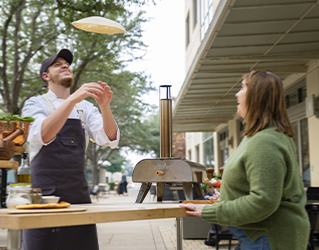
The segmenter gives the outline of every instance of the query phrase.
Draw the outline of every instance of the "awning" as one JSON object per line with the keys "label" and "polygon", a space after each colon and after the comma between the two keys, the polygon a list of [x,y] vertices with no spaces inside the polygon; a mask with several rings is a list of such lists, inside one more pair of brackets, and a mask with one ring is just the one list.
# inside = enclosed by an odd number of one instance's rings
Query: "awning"
{"label": "awning", "polygon": [[173,110],[173,132],[195,132],[214,131],[218,125],[232,119],[236,113],[236,100],[235,95],[241,87],[242,75],[253,70],[268,71],[279,75],[282,80],[293,73],[306,73],[307,65],[311,60],[319,59],[319,0],[302,1],[288,0],[221,0],[208,29],[189,70],[175,103]]}

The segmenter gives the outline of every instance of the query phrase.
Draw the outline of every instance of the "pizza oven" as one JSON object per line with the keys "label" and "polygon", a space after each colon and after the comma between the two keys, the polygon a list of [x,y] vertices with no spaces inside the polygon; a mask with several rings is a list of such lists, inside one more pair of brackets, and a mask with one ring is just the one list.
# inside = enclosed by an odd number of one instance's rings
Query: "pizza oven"
{"label": "pizza oven", "polygon": [[193,200],[193,188],[199,198],[204,195],[200,187],[203,178],[207,178],[205,167],[201,164],[178,158],[172,158],[172,107],[171,90],[170,92],[171,85],[161,85],[160,88],[160,158],[156,159],[144,159],[137,163],[133,172],[133,182],[138,182],[142,183],[135,203],[142,203],[150,189],[153,183],[156,183],[157,189],[157,201],[162,201],[164,196],[165,184],[168,185],[170,190],[178,189],[182,189],[186,200]]}

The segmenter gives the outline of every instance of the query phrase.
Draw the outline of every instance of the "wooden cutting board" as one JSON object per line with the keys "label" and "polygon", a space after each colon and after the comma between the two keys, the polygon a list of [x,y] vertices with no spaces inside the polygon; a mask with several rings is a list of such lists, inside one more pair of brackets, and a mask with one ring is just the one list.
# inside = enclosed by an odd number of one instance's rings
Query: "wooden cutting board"
{"label": "wooden cutting board", "polygon": [[85,211],[88,209],[86,208],[75,208],[69,207],[67,208],[62,208],[36,209],[14,209],[16,208],[10,209],[0,209],[0,214],[22,214],[39,213],[53,213],[72,212],[76,212]]}

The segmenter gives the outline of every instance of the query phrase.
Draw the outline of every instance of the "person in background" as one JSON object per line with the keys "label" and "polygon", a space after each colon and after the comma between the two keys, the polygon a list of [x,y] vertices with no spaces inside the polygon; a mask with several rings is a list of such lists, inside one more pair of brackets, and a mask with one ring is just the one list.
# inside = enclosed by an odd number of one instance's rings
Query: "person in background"
{"label": "person in background", "polygon": [[121,182],[123,186],[123,192],[126,197],[128,195],[127,188],[127,184],[128,184],[127,182],[126,175],[124,170],[122,170],[122,178]]}
{"label": "person in background", "polygon": [[118,194],[123,194],[124,196],[128,196],[127,189],[127,182],[126,175],[124,170],[122,170],[121,173],[122,173],[122,177],[118,187]]}
{"label": "person in background", "polygon": [[[36,120],[31,124],[28,139],[30,145],[31,181],[34,188],[41,188],[44,196],[50,195],[59,196],[61,200],[72,204],[91,203],[90,194],[85,172],[85,154],[90,136],[98,145],[116,148],[119,141],[120,133],[111,111],[110,105],[113,93],[108,85],[102,81],[86,83],[71,95],[70,90],[74,82],[71,67],[73,60],[73,55],[68,49],[63,49],[56,54],[44,60],[41,65],[40,76],[49,89],[47,93],[27,100],[22,111],[23,115],[32,117]],[[22,250],[73,250],[86,249],[99,250],[97,235],[96,224],[79,226],[23,230]],[[91,103],[83,99],[88,97],[92,97],[98,103],[102,113]]]}
{"label": "person in background", "polygon": [[221,225],[228,225],[231,232],[239,241],[236,250],[302,250],[307,248],[310,227],[308,216],[305,209],[306,196],[297,161],[296,150],[292,139],[294,132],[289,120],[286,108],[282,81],[278,76],[268,72],[253,71],[243,76],[242,86],[239,92],[235,95],[238,103],[237,112],[246,121],[246,126],[243,140],[230,158],[226,161],[221,189],[220,202],[212,205],[183,204],[179,206],[188,209],[187,213],[194,216],[201,216],[202,220]]}

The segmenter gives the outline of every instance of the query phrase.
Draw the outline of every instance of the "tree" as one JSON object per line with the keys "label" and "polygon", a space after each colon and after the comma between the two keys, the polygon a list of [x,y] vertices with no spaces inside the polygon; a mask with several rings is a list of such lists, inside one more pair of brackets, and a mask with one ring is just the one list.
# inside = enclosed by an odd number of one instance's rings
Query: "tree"
{"label": "tree", "polygon": [[[143,72],[130,72],[125,69],[126,64],[141,58],[141,53],[145,53],[145,46],[140,39],[142,35],[141,24],[146,21],[143,10],[136,13],[130,12],[127,7],[131,5],[142,6],[149,1],[137,0],[110,1],[80,0],[3,0],[0,9],[0,21],[3,25],[0,30],[1,41],[0,54],[1,58],[0,67],[0,96],[3,101],[0,105],[0,109],[12,114],[20,114],[25,101],[32,96],[43,93],[44,89],[38,73],[42,61],[62,48],[69,48],[74,53],[74,61],[72,65],[75,83],[71,91],[73,92],[84,83],[100,80],[107,82],[111,87],[114,93],[111,105],[114,116],[121,131],[120,147],[125,147],[142,152],[146,152],[151,149],[146,143],[148,136],[147,124],[141,122],[144,111],[153,109],[138,97],[153,89],[147,77]],[[127,34],[106,35],[87,32],[74,28],[70,23],[88,16],[102,16],[119,22],[126,28]],[[107,148],[97,147],[96,151],[97,159],[102,158],[106,160],[117,150]],[[87,161],[93,161],[91,144],[88,150]]]}
{"label": "tree", "polygon": [[109,166],[105,166],[101,165],[100,167],[105,169],[109,172],[113,173],[117,172],[121,172],[122,168],[126,161],[126,160],[119,152],[119,150],[117,150],[109,157],[108,162],[109,160],[110,164]]}
{"label": "tree", "polygon": [[[25,100],[32,96],[43,92],[43,86],[39,76],[38,70],[43,59],[56,53],[58,49],[66,47],[73,51],[75,58],[73,66],[75,82],[72,91],[76,90],[86,79],[96,79],[96,76],[104,77],[107,75],[108,80],[119,74],[124,68],[124,62],[120,59],[123,54],[130,55],[129,61],[139,58],[133,54],[138,50],[143,50],[145,46],[139,39],[141,35],[141,23],[146,21],[141,11],[134,16],[126,7],[132,4],[143,5],[147,1],[119,1],[71,0],[3,0],[0,9],[0,21],[3,25],[0,31],[1,40],[0,87],[0,93],[3,103],[0,107],[10,113],[20,114]],[[127,34],[104,35],[86,32],[73,28],[71,22],[93,15],[106,17],[119,22],[126,28]],[[136,76],[142,76],[142,73],[136,73]],[[149,90],[145,84],[145,91]]]}
{"label": "tree", "polygon": [[132,176],[133,174],[134,169],[134,165],[131,160],[126,160],[124,165],[123,167],[127,176]]}
{"label": "tree", "polygon": [[[119,126],[121,129],[121,139],[119,143],[119,148],[113,149],[106,147],[101,147],[94,144],[89,142],[89,144],[86,156],[87,167],[96,172],[94,174],[95,180],[92,182],[96,184],[98,181],[97,167],[94,168],[94,162],[102,162],[108,160],[112,164],[116,164],[110,168],[114,169],[113,167],[117,166],[117,170],[121,171],[120,170],[119,162],[123,165],[121,167],[125,166],[127,162],[123,156],[123,158],[119,157],[120,154],[119,149],[122,148],[133,151],[143,153],[153,153],[154,157],[155,158],[159,157],[160,152],[159,123],[159,114],[152,114],[143,121],[134,116],[125,115],[126,112],[130,112],[129,108],[123,110],[123,115],[118,117],[119,121],[117,121]],[[95,149],[95,155],[93,154]],[[115,155],[113,158],[113,153]]]}

